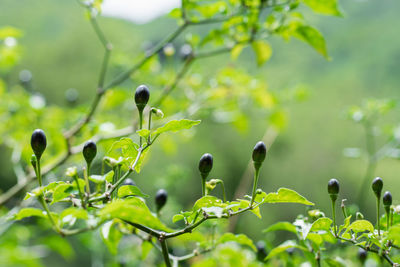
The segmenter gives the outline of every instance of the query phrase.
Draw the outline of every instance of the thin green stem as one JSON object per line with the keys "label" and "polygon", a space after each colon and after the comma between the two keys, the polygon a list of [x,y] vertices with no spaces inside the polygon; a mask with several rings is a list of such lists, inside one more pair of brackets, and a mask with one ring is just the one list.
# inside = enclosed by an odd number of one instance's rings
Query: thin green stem
{"label": "thin green stem", "polygon": [[223,201],[226,202],[226,198],[225,189],[224,182],[221,180],[220,180],[217,182],[221,185],[223,196]]}
{"label": "thin green stem", "polygon": [[38,196],[39,201],[41,204],[43,208],[44,208],[51,223],[54,227],[58,233],[60,233],[60,229],[56,223],[53,217],[45,200],[44,199],[43,195],[39,195],[41,196]]}
{"label": "thin green stem", "polygon": [[[59,232],[60,232],[59,228],[51,214],[48,206],[44,198],[44,191],[42,194],[38,196],[38,199],[42,206],[45,210],[50,221],[58,233]],[[40,163],[40,159],[37,159],[37,161],[35,171],[39,182],[39,186],[42,186],[41,174]]]}
{"label": "thin green stem", "polygon": [[338,236],[337,233],[336,216],[335,206],[336,200],[331,199],[332,207],[332,215],[333,219],[334,235],[337,237]]}
{"label": "thin green stem", "polygon": [[208,177],[204,174],[201,174],[202,178],[202,194],[203,198],[207,193],[206,192],[206,177]]}
{"label": "thin green stem", "polygon": [[[116,178],[117,176],[117,182],[121,177],[121,165],[118,165],[117,170],[117,174]],[[115,199],[117,196],[117,190],[114,190],[113,195]]]}
{"label": "thin green stem", "polygon": [[154,109],[151,108],[149,112],[148,123],[148,129],[150,132],[151,128],[151,123],[152,115],[153,111],[152,110]]}
{"label": "thin green stem", "polygon": [[41,169],[40,159],[37,159],[37,169],[35,168],[36,173],[38,180],[39,186],[42,186],[42,182]]}
{"label": "thin green stem", "polygon": [[87,171],[86,169],[87,173],[87,177],[91,176],[90,175],[91,163],[88,163],[87,166]]}
{"label": "thin green stem", "polygon": [[88,176],[88,172],[85,167],[84,169],[83,167],[84,181],[85,179],[86,188],[86,192],[88,196],[89,196],[91,192],[90,191],[90,186]]}
{"label": "thin green stem", "polygon": [[81,200],[81,203],[82,207],[86,208],[86,206],[84,200],[84,196],[81,189],[79,184],[78,175],[76,175],[78,174],[74,175],[74,179],[77,185],[79,196]]}
{"label": "thin green stem", "polygon": [[[151,108],[149,112],[148,123],[148,129],[150,132],[151,128],[151,122],[153,110],[153,108]],[[147,141],[147,143],[150,143],[151,141],[151,135],[149,134]]]}
{"label": "thin green stem", "polygon": [[256,166],[255,168],[254,179],[253,185],[252,196],[250,204],[251,207],[254,201],[255,200],[257,187],[259,175],[260,166]]}
{"label": "thin green stem", "polygon": [[380,222],[379,218],[380,212],[380,199],[381,198],[377,197],[376,206],[377,218],[377,222],[378,234],[380,237]]}
{"label": "thin green stem", "polygon": [[390,212],[391,211],[387,212],[386,216],[387,218],[387,231],[389,231],[390,225]]}
{"label": "thin green stem", "polygon": [[166,233],[165,236],[166,239],[178,236],[184,234],[189,233],[195,228],[207,220],[211,219],[230,218],[230,217],[238,215],[247,211],[255,208],[259,206],[261,204],[258,204],[253,206],[249,206],[243,209],[227,214],[222,214],[221,216],[211,215],[206,214],[205,217],[202,218],[198,221],[189,225],[182,229],[175,232],[170,233]]}
{"label": "thin green stem", "polygon": [[341,207],[344,218],[345,220],[348,216],[347,215],[346,208],[344,202],[345,200],[346,202],[346,199],[342,199]]}
{"label": "thin green stem", "polygon": [[[143,126],[143,109],[139,110],[139,130],[141,130]],[[140,135],[139,140],[140,138],[139,142],[139,146],[142,147],[142,138]]]}
{"label": "thin green stem", "polygon": [[169,267],[171,267],[171,263],[169,257],[168,249],[166,240],[164,239],[160,239],[161,246],[162,250],[162,252],[166,266]]}
{"label": "thin green stem", "polygon": [[391,207],[390,212],[390,226],[393,226],[393,219],[394,215],[394,211]]}

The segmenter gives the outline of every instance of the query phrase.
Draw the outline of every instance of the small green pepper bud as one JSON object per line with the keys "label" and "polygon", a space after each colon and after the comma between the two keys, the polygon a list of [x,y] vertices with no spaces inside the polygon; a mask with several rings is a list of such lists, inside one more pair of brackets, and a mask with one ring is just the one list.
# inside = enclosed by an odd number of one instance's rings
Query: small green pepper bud
{"label": "small green pepper bud", "polygon": [[118,161],[110,157],[105,156],[103,159],[104,162],[108,165],[113,168],[117,166],[118,165]]}
{"label": "small green pepper bud", "polygon": [[362,264],[364,264],[366,260],[367,256],[367,251],[362,248],[359,248],[358,254],[358,258]]}
{"label": "small green pepper bud", "polygon": [[257,260],[261,262],[264,262],[265,257],[267,257],[267,255],[265,243],[264,241],[259,241],[256,243],[257,253]]}
{"label": "small green pepper bud", "polygon": [[156,194],[155,198],[155,202],[157,210],[157,212],[161,210],[166,203],[167,201],[168,196],[167,191],[163,189],[159,189]]}
{"label": "small green pepper bud", "polygon": [[331,195],[337,195],[339,192],[339,184],[338,180],[333,178],[334,179],[330,179],[328,183],[328,193]]}
{"label": "small green pepper bud", "polygon": [[95,143],[91,139],[84,144],[83,150],[82,152],[86,162],[87,162],[88,165],[90,165],[95,157],[97,153],[97,147]]}
{"label": "small green pepper bud", "polygon": [[267,150],[265,145],[264,142],[260,141],[255,145],[255,146],[253,150],[252,156],[253,162],[259,164],[260,166],[265,159]]}
{"label": "small green pepper bud", "polygon": [[213,158],[211,154],[207,153],[200,158],[199,165],[198,167],[201,174],[203,175],[203,174],[207,176],[208,174],[211,170],[213,166]]}
{"label": "small green pepper bud", "polygon": [[392,204],[392,196],[390,192],[388,191],[386,191],[383,196],[383,205],[386,207],[390,207]]}
{"label": "small green pepper bud", "polygon": [[34,169],[36,169],[37,163],[37,159],[35,154],[32,154],[31,159],[31,165],[32,165]]}
{"label": "small green pepper bud", "polygon": [[163,118],[164,116],[164,114],[161,109],[153,108],[152,107],[151,111],[154,115],[155,113],[155,116],[159,118]]}
{"label": "small green pepper bud", "polygon": [[33,151],[36,156],[37,160],[41,160],[40,159],[43,153],[46,148],[47,144],[46,136],[43,130],[39,129],[35,129],[31,137],[31,146]]}
{"label": "small green pepper bud", "polygon": [[383,181],[380,177],[376,177],[373,181],[372,184],[372,188],[376,196],[376,197],[380,199],[383,186]]}
{"label": "small green pepper bud", "polygon": [[77,174],[77,167],[74,166],[72,167],[67,168],[66,172],[66,176],[71,177],[75,177]]}
{"label": "small green pepper bud", "polygon": [[148,102],[150,95],[150,93],[148,87],[144,85],[139,85],[141,86],[138,86],[135,92],[135,102],[139,112],[142,112]]}

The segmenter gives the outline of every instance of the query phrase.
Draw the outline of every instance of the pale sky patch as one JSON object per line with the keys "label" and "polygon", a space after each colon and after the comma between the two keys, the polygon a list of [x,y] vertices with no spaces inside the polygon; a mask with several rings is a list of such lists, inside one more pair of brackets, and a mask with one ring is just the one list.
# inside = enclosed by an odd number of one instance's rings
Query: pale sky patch
{"label": "pale sky patch", "polygon": [[135,23],[146,23],[156,18],[169,13],[172,9],[180,6],[180,0],[104,0],[102,7],[102,14],[106,16],[119,18],[124,19],[131,21]]}

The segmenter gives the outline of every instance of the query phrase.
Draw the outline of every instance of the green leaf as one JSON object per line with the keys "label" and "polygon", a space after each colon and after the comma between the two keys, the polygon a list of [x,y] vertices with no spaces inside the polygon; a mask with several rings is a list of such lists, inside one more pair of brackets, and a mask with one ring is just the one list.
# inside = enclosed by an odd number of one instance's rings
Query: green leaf
{"label": "green leaf", "polygon": [[135,197],[123,199],[118,199],[106,205],[100,210],[99,215],[102,220],[108,220],[116,218],[134,223],[141,224],[148,227],[159,230],[169,232],[172,230],[164,225],[158,218],[153,215],[144,202],[140,199]]}
{"label": "green leaf", "polygon": [[29,217],[35,216],[36,217],[47,218],[47,215],[45,211],[35,208],[24,208],[20,210],[19,211],[19,212],[15,214],[12,218],[14,220],[20,220],[24,218]]}
{"label": "green leaf", "polygon": [[210,215],[214,215],[218,217],[219,218],[221,218],[222,217],[224,212],[224,208],[220,207],[203,207],[202,210],[208,214]]}
{"label": "green leaf", "polygon": [[315,12],[320,14],[338,16],[342,16],[342,14],[339,9],[338,2],[337,0],[302,0],[304,4],[308,6]]}
{"label": "green leaf", "polygon": [[349,227],[352,215],[349,216],[344,220],[344,224],[339,227],[339,232],[341,232],[343,230],[347,229],[347,227]]}
{"label": "green leaf", "polygon": [[[70,195],[73,188],[72,184],[60,184],[62,185],[58,185],[54,190],[53,195],[53,199],[51,203],[52,204],[53,204],[62,200]],[[82,187],[81,190],[83,190]]]}
{"label": "green leaf", "polygon": [[[138,154],[138,151],[139,145],[135,143],[129,138],[122,138],[118,141],[114,142],[112,146],[108,152],[107,155],[115,159],[118,158],[117,162],[121,162],[124,166],[129,168],[136,158]],[[135,172],[139,173],[144,158],[148,151],[149,150],[145,150],[141,155],[135,167]],[[108,181],[109,176],[107,176],[106,179]],[[119,156],[122,155],[122,157]]]}
{"label": "green leaf", "polygon": [[62,212],[60,215],[60,221],[63,223],[68,223],[72,221],[73,220],[79,219],[86,220],[88,219],[88,213],[86,210],[78,208],[72,207],[71,207],[62,211]]}
{"label": "green leaf", "polygon": [[323,230],[325,231],[329,231],[330,227],[332,223],[332,220],[329,218],[323,217],[318,219],[313,223],[311,227],[310,232],[313,231],[319,231]]}
{"label": "green leaf", "polygon": [[397,246],[398,245],[400,244],[400,225],[398,224],[391,227],[390,227],[387,239],[389,240],[393,240]]}
{"label": "green leaf", "polygon": [[114,173],[114,171],[112,170],[110,171],[106,174],[104,176],[105,181],[109,182],[110,183],[114,182],[113,181]]}
{"label": "green leaf", "polygon": [[323,55],[325,58],[329,59],[329,57],[327,51],[325,40],[321,33],[316,29],[310,26],[305,25],[301,25],[297,27],[296,28],[294,32],[293,30],[293,36],[307,43],[312,47],[319,53]]}
{"label": "green leaf", "polygon": [[117,229],[117,224],[114,219],[113,221],[106,222],[101,228],[100,232],[103,240],[110,252],[115,256],[118,252],[118,246],[120,241],[122,237],[122,233]]}
{"label": "green leaf", "polygon": [[[136,158],[136,157],[138,153],[137,149],[139,148],[139,145],[135,143],[129,138],[121,138],[121,139],[113,143],[113,144],[107,153],[108,156],[115,158],[119,158],[120,154],[124,157],[129,157]],[[116,152],[119,151],[120,153]]]}
{"label": "green leaf", "polygon": [[25,200],[29,199],[31,197],[37,197],[41,195],[45,194],[49,192],[51,193],[54,192],[55,188],[60,185],[62,184],[66,184],[67,183],[60,181],[56,181],[58,182],[53,182],[49,184],[46,186],[38,187],[29,192],[28,191],[24,199]]}
{"label": "green leaf", "polygon": [[307,205],[313,205],[315,204],[311,202],[293,190],[285,188],[281,188],[275,193],[270,193],[266,195],[263,201],[263,203],[297,203]]}
{"label": "green leaf", "polygon": [[252,240],[245,235],[243,234],[234,235],[233,233],[225,233],[218,239],[217,243],[220,244],[228,242],[235,242],[242,245],[247,246],[254,250],[254,251],[258,251],[257,250]]}
{"label": "green leaf", "polygon": [[356,220],[348,227],[345,233],[351,230],[357,233],[367,231],[372,233],[374,232],[374,228],[372,224],[369,221],[365,220]]}
{"label": "green leaf", "polygon": [[205,196],[196,201],[192,209],[193,211],[197,211],[202,208],[207,207],[214,207],[212,206],[219,207],[224,207],[226,206],[221,199],[218,199],[217,197],[209,195],[208,195],[206,196]]}
{"label": "green leaf", "polygon": [[102,184],[106,181],[105,180],[106,175],[91,175],[90,177],[89,175],[89,180],[97,184]]}
{"label": "green leaf", "polygon": [[296,242],[292,240],[287,240],[289,241],[286,241],[277,247],[273,248],[269,253],[265,260],[267,260],[285,251],[290,248],[298,248],[304,251],[307,251],[307,248],[305,248],[297,244],[296,243]]}
{"label": "green leaf", "polygon": [[175,223],[184,219],[185,218],[184,215],[180,214],[177,214],[173,216],[172,221],[174,223]]}
{"label": "green leaf", "polygon": [[259,40],[252,42],[252,47],[255,54],[258,66],[260,66],[264,64],[270,58],[272,54],[272,50],[270,45],[269,44],[269,43],[264,40]]}
{"label": "green leaf", "polygon": [[163,126],[156,129],[155,130],[152,134],[153,136],[156,135],[166,132],[170,132],[168,131],[174,132],[179,131],[185,129],[189,129],[198,124],[202,121],[198,120],[194,120],[183,119],[179,120],[173,120],[168,122]]}
{"label": "green leaf", "polygon": [[307,238],[309,240],[316,244],[318,246],[322,245],[324,241],[321,235],[320,235],[316,233],[308,233]]}
{"label": "green leaf", "polygon": [[118,196],[119,198],[123,198],[129,196],[138,196],[146,198],[150,196],[149,195],[142,193],[140,189],[136,186],[130,185],[124,185],[126,186],[121,186],[118,190]]}
{"label": "green leaf", "polygon": [[137,134],[142,137],[146,139],[149,137],[150,133],[151,132],[147,129],[142,129],[135,132],[137,133]]}
{"label": "green leaf", "polygon": [[329,232],[332,221],[331,219],[324,217],[316,220],[309,228],[307,227],[306,226],[303,232],[303,238],[305,239],[309,239],[311,240],[318,245],[322,244],[323,242],[323,237],[318,234],[317,233],[318,237],[314,234],[311,232],[315,232],[324,231]]}
{"label": "green leaf", "polygon": [[276,231],[282,230],[284,231],[288,231],[293,233],[297,233],[296,227],[292,224],[288,222],[279,222],[275,224],[268,227],[267,229],[263,230],[264,233]]}

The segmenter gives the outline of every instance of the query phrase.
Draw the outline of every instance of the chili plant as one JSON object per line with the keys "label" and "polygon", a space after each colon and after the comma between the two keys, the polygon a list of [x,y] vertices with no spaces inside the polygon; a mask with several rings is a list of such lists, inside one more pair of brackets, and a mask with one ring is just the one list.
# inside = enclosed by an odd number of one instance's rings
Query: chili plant
{"label": "chili plant", "polygon": [[[296,239],[286,241],[280,245],[272,249],[265,258],[267,260],[278,258],[287,260],[287,253],[293,253],[293,249],[300,252],[304,256],[294,260],[299,264],[305,260],[317,266],[321,266],[323,262],[330,266],[346,266],[355,262],[351,259],[347,259],[342,255],[336,256],[329,250],[333,250],[341,244],[351,247],[358,247],[358,258],[360,263],[364,264],[367,258],[375,259],[379,263],[385,261],[391,266],[400,266],[399,252],[400,238],[400,216],[398,208],[392,205],[392,195],[388,190],[383,197],[384,215],[380,211],[383,185],[383,180],[377,176],[372,182],[371,187],[376,199],[376,223],[365,219],[361,213],[357,212],[355,218],[351,215],[347,214],[347,210],[342,199],[341,210],[342,208],[343,221],[339,226],[336,217],[336,209],[337,199],[339,195],[339,182],[335,179],[331,179],[328,184],[328,192],[331,198],[332,206],[331,218],[325,215],[325,213],[319,210],[310,210],[306,216],[300,215],[293,223],[287,222],[280,222],[267,228],[264,232],[267,233],[280,230],[292,233],[296,236]],[[288,262],[293,262],[293,259]]]}
{"label": "chili plant", "polygon": [[[205,222],[211,220],[223,220],[249,211],[261,219],[260,206],[267,203],[298,203],[308,205],[314,204],[291,189],[281,188],[275,193],[266,193],[258,188],[259,171],[266,156],[267,150],[264,142],[258,142],[253,149],[252,156],[254,167],[254,185],[251,195],[245,195],[242,199],[232,200],[226,200],[223,186],[224,200],[210,194],[213,188],[209,185],[205,191],[206,183],[217,183],[212,180],[207,182],[207,178],[213,167],[213,160],[211,154],[206,154],[201,157],[199,164],[199,168],[201,179],[202,196],[195,202],[192,209],[173,216],[173,223],[184,221],[184,227],[175,229],[168,227],[159,219],[157,215],[166,203],[167,193],[163,190],[158,191],[155,197],[157,210],[153,213],[148,207],[145,200],[148,196],[137,186],[130,184],[123,185],[130,175],[139,174],[143,160],[147,152],[160,136],[169,132],[175,132],[191,128],[201,122],[184,119],[170,121],[158,128],[153,128],[151,122],[153,111],[158,109],[152,107],[145,109],[150,94],[148,88],[144,86],[139,86],[135,94],[135,101],[141,117],[147,115],[148,127],[144,128],[141,122],[137,132],[139,144],[135,143],[131,138],[123,138],[113,143],[109,151],[102,161],[110,170],[106,172],[106,166],[100,174],[91,174],[90,166],[96,155],[97,150],[96,145],[93,141],[88,141],[83,148],[83,156],[87,165],[82,167],[82,174],[78,173],[79,166],[67,168],[66,175],[71,178],[67,181],[57,181],[46,184],[42,181],[40,163],[45,151],[47,142],[44,130],[35,130],[32,136],[32,166],[35,172],[39,187],[27,193],[25,200],[33,197],[37,199],[42,209],[30,207],[22,209],[12,216],[16,221],[28,217],[35,216],[48,221],[55,232],[63,237],[82,233],[100,228],[104,239],[112,239],[117,233],[112,233],[111,228],[123,235],[136,235],[160,250],[166,266],[171,266],[171,262],[175,263],[186,260],[199,254],[208,252],[216,247],[220,243],[235,242],[255,248],[253,242],[243,234],[237,235],[226,233],[206,249],[197,248],[195,252],[191,252],[184,256],[176,256],[169,253],[168,246],[168,241],[183,235],[189,235]],[[67,204],[61,213],[51,212],[51,206],[60,202]],[[217,181],[223,185],[223,180]]]}

